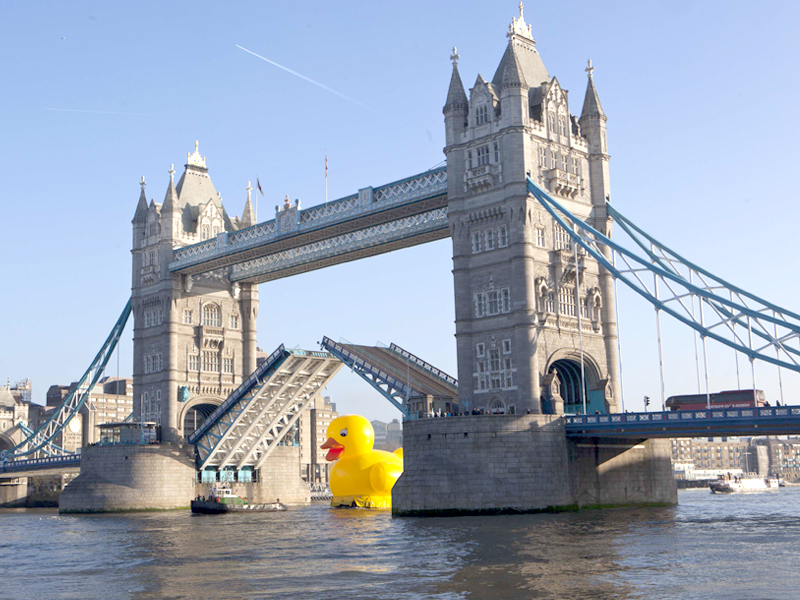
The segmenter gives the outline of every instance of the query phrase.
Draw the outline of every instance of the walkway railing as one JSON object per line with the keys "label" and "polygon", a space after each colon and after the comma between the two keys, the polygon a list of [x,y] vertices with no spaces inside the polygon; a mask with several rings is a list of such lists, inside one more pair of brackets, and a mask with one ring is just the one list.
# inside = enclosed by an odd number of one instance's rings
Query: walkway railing
{"label": "walkway railing", "polygon": [[7,473],[14,473],[13,472],[60,467],[76,466],[80,466],[81,454],[68,454],[70,455],[55,456],[40,458],[0,462],[0,472]]}
{"label": "walkway railing", "polygon": [[771,435],[783,433],[800,433],[800,406],[781,407],[697,410],[642,413],[631,413],[565,416],[566,430],[568,436],[612,436],[646,434],[646,437],[677,437],[734,435]]}

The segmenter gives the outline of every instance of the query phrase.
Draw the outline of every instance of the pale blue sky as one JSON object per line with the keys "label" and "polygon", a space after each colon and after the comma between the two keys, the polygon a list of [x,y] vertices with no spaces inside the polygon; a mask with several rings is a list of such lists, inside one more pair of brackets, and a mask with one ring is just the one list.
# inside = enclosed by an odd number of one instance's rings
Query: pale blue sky
{"label": "pale blue sky", "polygon": [[[260,221],[270,216],[285,193],[308,207],[324,201],[324,152],[328,152],[330,199],[421,172],[443,160],[443,105],[451,72],[450,47],[459,46],[461,76],[469,88],[479,73],[490,79],[502,55],[509,21],[517,12],[517,2],[456,1],[387,3],[157,2],[74,2],[0,3],[0,172],[4,186],[0,207],[2,272],[5,290],[0,299],[0,379],[33,378],[34,399],[43,402],[48,385],[76,380],[97,352],[130,293],[130,225],[144,174],[149,198],[162,202],[171,162],[179,172],[196,138],[229,213],[241,214],[247,182],[259,176],[268,198],[259,202]],[[547,69],[571,92],[572,112],[579,114],[586,83],[585,62],[594,60],[595,81],[608,121],[614,205],[655,236],[712,271],[779,304],[798,310],[793,224],[798,220],[796,152],[800,7],[796,2],[612,2],[528,3],[525,12]],[[280,343],[312,349],[323,335],[362,343],[395,342],[451,373],[456,374],[450,241],[439,242],[260,286],[259,345],[270,352]],[[622,350],[626,407],[639,408],[643,394],[658,397],[654,310],[629,294],[620,294]],[[692,336],[665,322],[667,393],[692,392],[695,386]],[[352,374],[342,373],[328,389],[341,409],[387,420],[400,414]],[[730,350],[712,351],[712,389],[735,387],[734,362]],[[275,67],[237,48],[238,44],[358,101],[350,101]],[[778,393],[774,368],[759,370],[758,382],[774,400]],[[131,373],[130,330],[122,347],[120,375]],[[800,377],[786,375],[783,384],[797,393]]]}

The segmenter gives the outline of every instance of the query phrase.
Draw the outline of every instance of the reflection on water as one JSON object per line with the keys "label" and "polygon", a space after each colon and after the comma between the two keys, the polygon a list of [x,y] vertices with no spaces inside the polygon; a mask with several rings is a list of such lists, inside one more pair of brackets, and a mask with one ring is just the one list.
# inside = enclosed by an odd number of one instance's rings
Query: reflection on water
{"label": "reflection on water", "polygon": [[62,517],[49,510],[0,510],[0,598],[226,598],[328,598],[340,600],[352,598],[491,598],[596,599],[749,598],[797,599],[800,580],[795,568],[800,528],[800,488],[758,494],[719,496],[701,490],[681,492],[678,508],[594,511],[550,515],[409,519],[392,518],[388,511],[336,510],[317,504],[280,513],[194,516],[184,511]]}

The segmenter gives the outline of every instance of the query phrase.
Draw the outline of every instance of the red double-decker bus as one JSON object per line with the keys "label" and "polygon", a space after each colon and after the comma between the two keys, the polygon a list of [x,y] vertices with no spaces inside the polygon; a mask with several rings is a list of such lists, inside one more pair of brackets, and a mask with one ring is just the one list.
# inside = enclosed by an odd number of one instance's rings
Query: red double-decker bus
{"label": "red double-decker bus", "polygon": [[[710,394],[711,407],[717,409],[728,409],[758,407],[766,407],[766,398],[763,390],[748,390],[731,390],[718,392]],[[689,395],[678,395],[669,397],[666,401],[666,408],[671,411],[684,410],[702,410],[707,408],[707,394],[691,394]]]}

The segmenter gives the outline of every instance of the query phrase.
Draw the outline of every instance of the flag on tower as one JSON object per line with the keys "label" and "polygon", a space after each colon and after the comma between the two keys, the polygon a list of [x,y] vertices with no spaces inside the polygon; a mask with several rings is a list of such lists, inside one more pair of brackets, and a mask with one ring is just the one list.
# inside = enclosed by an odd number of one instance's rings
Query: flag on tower
{"label": "flag on tower", "polygon": [[260,184],[258,177],[257,178],[257,187],[263,198],[264,195],[263,190]]}

